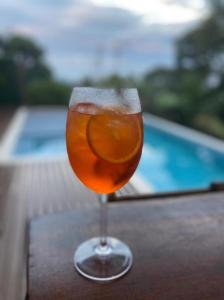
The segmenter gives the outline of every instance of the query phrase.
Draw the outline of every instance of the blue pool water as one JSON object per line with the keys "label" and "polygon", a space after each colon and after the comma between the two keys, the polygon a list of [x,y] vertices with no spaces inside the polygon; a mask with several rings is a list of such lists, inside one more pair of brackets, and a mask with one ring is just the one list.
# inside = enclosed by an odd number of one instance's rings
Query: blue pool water
{"label": "blue pool water", "polygon": [[[144,145],[142,157],[137,172],[141,176],[152,185],[155,191],[166,191],[195,188],[207,187],[211,182],[224,180],[224,155],[205,146],[190,141],[185,138],[176,136],[163,130],[147,124],[144,125]],[[29,155],[40,157],[51,157],[65,154],[66,150],[64,137],[65,131],[66,112],[61,110],[51,112],[35,111],[29,113],[17,143],[12,154],[16,157],[23,157]]]}
{"label": "blue pool water", "polygon": [[13,156],[18,157],[22,157],[30,155],[37,157],[46,157],[59,155],[64,154],[66,150],[64,137],[65,133],[66,111],[58,109],[60,110],[48,111],[33,111],[29,112],[16,145],[12,152]]}

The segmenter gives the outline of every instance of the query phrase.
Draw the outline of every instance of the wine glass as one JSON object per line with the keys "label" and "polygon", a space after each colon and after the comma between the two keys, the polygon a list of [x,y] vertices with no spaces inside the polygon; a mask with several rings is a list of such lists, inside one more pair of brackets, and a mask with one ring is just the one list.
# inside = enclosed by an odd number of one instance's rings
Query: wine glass
{"label": "wine glass", "polygon": [[102,89],[86,87],[78,88],[73,89],[69,105],[69,109],[67,117],[66,140],[68,156],[73,170],[79,179],[90,189],[99,194],[99,198],[101,206],[101,222],[100,226],[101,230],[100,237],[95,237],[86,241],[79,246],[74,255],[74,264],[77,271],[85,277],[92,280],[103,282],[114,280],[124,275],[132,267],[132,254],[128,246],[119,240],[115,238],[107,236],[107,216],[106,211],[108,195],[119,189],[126,184],[134,172],[139,162],[141,155],[143,140],[143,128],[140,102],[137,90],[133,88],[129,89]]}

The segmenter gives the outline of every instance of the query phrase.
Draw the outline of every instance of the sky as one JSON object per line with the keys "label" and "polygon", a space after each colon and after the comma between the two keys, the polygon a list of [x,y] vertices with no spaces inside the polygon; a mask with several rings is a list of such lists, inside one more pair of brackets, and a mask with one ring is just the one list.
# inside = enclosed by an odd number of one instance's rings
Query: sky
{"label": "sky", "polygon": [[171,67],[174,63],[174,43],[177,38],[196,25],[207,13],[207,8],[204,0],[0,0],[0,34],[19,33],[34,38],[45,51],[45,59],[59,79],[73,81],[86,77],[100,77],[114,73],[125,75],[139,76],[156,67]]}

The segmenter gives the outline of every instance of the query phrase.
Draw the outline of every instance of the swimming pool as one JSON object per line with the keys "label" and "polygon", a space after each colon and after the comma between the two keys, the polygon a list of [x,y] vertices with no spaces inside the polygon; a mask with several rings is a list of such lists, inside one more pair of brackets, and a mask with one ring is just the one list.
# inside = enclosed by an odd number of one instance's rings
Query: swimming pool
{"label": "swimming pool", "polygon": [[[166,191],[195,188],[200,188],[207,187],[211,182],[224,180],[224,143],[197,132],[182,127],[173,123],[165,121],[156,117],[145,115],[144,122],[144,145],[142,157],[139,166],[137,170],[137,174],[153,187],[154,191]],[[65,139],[64,139],[66,115],[66,110],[32,110],[28,112],[16,143],[11,151],[12,157],[16,158],[33,157],[46,158],[66,155]]]}

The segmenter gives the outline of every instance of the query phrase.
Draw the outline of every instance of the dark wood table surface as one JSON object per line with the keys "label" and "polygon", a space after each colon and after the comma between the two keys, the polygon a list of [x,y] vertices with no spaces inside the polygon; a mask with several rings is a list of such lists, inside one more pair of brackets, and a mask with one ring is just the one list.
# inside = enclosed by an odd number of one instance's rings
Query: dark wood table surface
{"label": "dark wood table surface", "polygon": [[35,218],[30,222],[29,275],[28,299],[33,300],[71,300],[92,300],[127,300],[224,300],[224,192],[215,192],[198,195],[184,196],[172,198],[109,204],[109,235],[119,238],[128,244],[132,248],[134,259],[134,264],[130,272],[124,277],[108,284],[99,284],[91,282],[78,275],[73,266],[73,253],[77,246],[83,241],[98,234],[98,207],[86,208],[70,212],[54,214]]}

